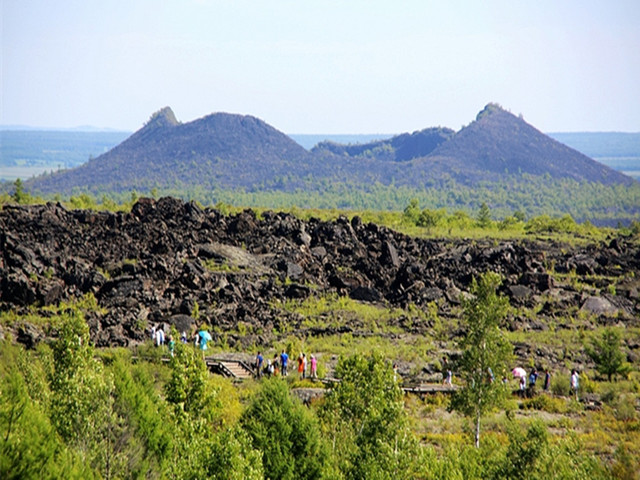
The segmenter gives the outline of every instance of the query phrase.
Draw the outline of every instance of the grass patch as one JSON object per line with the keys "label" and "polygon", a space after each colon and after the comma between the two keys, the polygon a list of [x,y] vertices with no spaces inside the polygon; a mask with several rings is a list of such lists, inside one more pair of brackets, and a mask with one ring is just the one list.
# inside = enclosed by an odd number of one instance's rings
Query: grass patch
{"label": "grass patch", "polygon": [[390,361],[414,362],[419,365],[423,365],[434,356],[430,353],[434,350],[434,346],[430,339],[422,336],[411,336],[399,338],[372,335],[368,336],[358,336],[348,333],[347,334],[318,337],[311,337],[304,340],[304,352],[322,352],[324,356],[347,356],[357,353],[367,353],[373,351],[379,352]]}
{"label": "grass patch", "polygon": [[226,260],[222,262],[217,261],[214,259],[208,259],[201,262],[204,268],[211,272],[220,273],[237,273],[242,271],[243,269],[236,265],[229,264]]}
{"label": "grass patch", "polygon": [[355,325],[360,328],[365,329],[373,333],[402,333],[401,323],[408,323],[412,325],[416,323],[429,321],[433,317],[433,313],[423,311],[412,305],[408,309],[388,308],[357,301],[345,296],[340,296],[336,294],[329,294],[316,297],[315,296],[302,300],[289,300],[283,301],[277,300],[271,303],[272,308],[301,316],[303,318],[301,326],[306,328],[319,327],[338,327],[346,324]]}
{"label": "grass patch", "polygon": [[31,324],[43,328],[56,327],[60,321],[60,316],[66,312],[80,312],[84,314],[91,313],[99,315],[106,315],[107,309],[99,306],[96,297],[91,293],[87,293],[83,297],[61,302],[56,305],[51,305],[38,308],[36,307],[30,307],[27,313],[18,313],[14,310],[0,312],[0,324],[10,327],[20,324]]}

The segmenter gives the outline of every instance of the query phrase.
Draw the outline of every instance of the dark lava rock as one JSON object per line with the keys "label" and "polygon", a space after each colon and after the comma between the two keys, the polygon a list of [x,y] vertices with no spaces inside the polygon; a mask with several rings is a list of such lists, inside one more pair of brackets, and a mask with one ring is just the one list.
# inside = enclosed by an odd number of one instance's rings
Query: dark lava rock
{"label": "dark lava rock", "polygon": [[[468,295],[472,280],[487,271],[499,272],[504,278],[503,290],[515,306],[533,307],[538,302],[545,301],[534,323],[524,316],[511,322],[511,329],[543,329],[547,318],[561,319],[568,309],[580,309],[633,326],[640,317],[640,249],[638,242],[622,237],[599,244],[575,246],[549,241],[452,240],[412,238],[355,217],[350,221],[344,216],[334,221],[302,220],[285,213],[264,212],[260,217],[250,210],[227,216],[211,208],[203,209],[194,203],[167,197],[158,200],[140,199],[128,214],[66,209],[59,204],[24,206],[4,205],[0,211],[0,310],[26,314],[29,310],[94,293],[101,311],[87,316],[93,342],[102,345],[127,345],[147,338],[140,325],[164,323],[189,332],[196,325],[190,315],[198,306],[199,320],[224,330],[235,330],[240,323],[249,327],[247,337],[229,339],[239,343],[272,341],[276,331],[304,331],[311,335],[334,335],[361,331],[357,318],[345,320],[343,325],[304,330],[301,316],[273,306],[280,301],[328,295],[346,295],[363,302],[382,302],[391,308],[419,308],[426,312],[436,302],[441,322],[458,315],[460,298]],[[26,326],[20,334],[14,329],[13,336],[29,346],[45,338],[41,331]],[[396,319],[398,327],[415,334],[429,333],[429,323]],[[590,290],[585,295],[555,273],[575,274]],[[613,290],[600,279],[619,278]],[[554,265],[554,271],[546,271],[546,265]],[[458,328],[452,335],[465,334]]]}
{"label": "dark lava rock", "polygon": [[381,300],[381,294],[374,288],[363,286],[358,286],[352,290],[349,294],[350,298],[363,301],[370,302],[377,302]]}
{"label": "dark lava rock", "polygon": [[295,284],[290,284],[287,288],[284,294],[287,298],[302,299],[307,298],[310,294],[312,290],[308,287],[303,285]]}
{"label": "dark lava rock", "polygon": [[30,349],[35,347],[44,337],[43,332],[33,325],[27,324],[26,323],[19,326],[17,330],[17,341],[25,346],[25,347]]}
{"label": "dark lava rock", "polygon": [[176,328],[177,332],[180,334],[184,332],[190,333],[195,326],[196,320],[189,315],[182,314],[178,314],[169,317],[165,319],[166,323]]}
{"label": "dark lava rock", "polygon": [[33,304],[37,297],[36,288],[24,273],[9,273],[1,279],[0,286],[0,299],[4,302],[16,305],[27,306]]}
{"label": "dark lava rock", "polygon": [[508,287],[509,295],[510,299],[514,302],[518,304],[523,304],[532,297],[533,293],[532,289],[526,286],[522,285],[513,285]]}

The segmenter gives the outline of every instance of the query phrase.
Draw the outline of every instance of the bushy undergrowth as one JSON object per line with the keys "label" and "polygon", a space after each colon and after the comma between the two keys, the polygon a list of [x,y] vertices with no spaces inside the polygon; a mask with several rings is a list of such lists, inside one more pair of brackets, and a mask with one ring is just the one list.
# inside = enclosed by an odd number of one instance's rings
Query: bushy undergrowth
{"label": "bushy undergrowth", "polygon": [[[56,318],[61,333],[51,346],[43,344],[30,352],[6,339],[0,345],[0,478],[227,478],[231,479],[288,478],[343,478],[494,479],[529,478],[540,479],[625,478],[638,467],[636,442],[640,437],[640,426],[633,404],[637,397],[625,388],[607,388],[606,409],[583,420],[572,408],[572,400],[544,395],[522,401],[523,411],[545,412],[568,422],[525,421],[513,412],[507,416],[497,413],[486,422],[487,433],[480,449],[471,446],[471,433],[462,417],[445,411],[450,399],[442,394],[424,399],[403,396],[394,378],[391,365],[381,353],[359,353],[341,356],[335,373],[342,381],[323,399],[306,408],[291,393],[290,388],[305,385],[273,379],[237,385],[206,372],[202,359],[190,345],[179,345],[169,365],[154,358],[132,360],[132,352],[122,349],[96,351],[88,342],[80,311],[67,310],[65,318]],[[565,437],[552,434],[550,428],[576,432]]]}
{"label": "bushy undergrowth", "polygon": [[520,406],[524,409],[531,409],[553,413],[567,413],[567,404],[566,399],[549,396],[551,395],[541,394],[524,400]]}

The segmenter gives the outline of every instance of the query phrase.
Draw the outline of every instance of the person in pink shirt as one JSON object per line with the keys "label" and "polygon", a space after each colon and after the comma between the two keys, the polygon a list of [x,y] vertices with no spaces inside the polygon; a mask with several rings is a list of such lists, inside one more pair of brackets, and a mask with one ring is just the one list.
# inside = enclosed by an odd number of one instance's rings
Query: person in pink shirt
{"label": "person in pink shirt", "polygon": [[311,373],[310,374],[311,378],[317,378],[317,361],[316,357],[312,354],[310,358],[311,369]]}

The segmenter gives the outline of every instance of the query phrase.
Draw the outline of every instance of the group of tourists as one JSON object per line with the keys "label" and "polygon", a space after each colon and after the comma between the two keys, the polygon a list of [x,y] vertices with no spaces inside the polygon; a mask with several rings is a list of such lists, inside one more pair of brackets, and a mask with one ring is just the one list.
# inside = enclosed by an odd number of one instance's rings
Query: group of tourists
{"label": "group of tourists", "polygon": [[[254,361],[255,376],[260,379],[263,375],[270,376],[278,376],[287,377],[289,372],[289,363],[290,357],[284,349],[279,353],[274,354],[273,359],[267,359],[266,362],[261,352],[258,352]],[[315,356],[311,355],[309,361],[305,353],[301,352],[297,359],[297,371],[300,379],[310,378],[317,379],[317,360]]]}
{"label": "group of tourists", "polygon": [[[527,375],[524,369],[518,367],[513,370],[513,375],[518,381],[518,392],[520,396],[534,396],[540,375],[534,366]],[[580,378],[576,369],[572,369],[570,377],[570,384],[569,395],[578,400],[578,394]],[[443,358],[442,379],[442,384],[448,386],[452,386],[452,381],[453,373],[450,364]],[[545,367],[542,387],[542,391],[549,392],[551,388],[551,371]],[[486,381],[490,383],[494,383],[494,375],[492,370],[488,367],[487,372]],[[506,375],[502,375],[502,380],[503,384],[507,385],[509,381]]]}
{"label": "group of tourists", "polygon": [[[531,369],[527,379],[526,374],[520,375],[513,374],[519,379],[519,390],[521,393],[521,395],[533,395],[535,392],[537,381],[540,375],[535,367]],[[544,370],[544,374],[543,391],[547,392],[550,388],[551,373],[548,368]],[[516,369],[513,371],[516,372]]]}
{"label": "group of tourists", "polygon": [[[519,376],[519,390],[521,395],[526,396],[534,396],[537,386],[537,381],[540,375],[534,366],[526,379],[524,375]],[[574,396],[577,401],[578,399],[579,379],[579,375],[576,369],[572,369],[570,376],[570,387],[568,392],[570,396]],[[551,385],[551,373],[549,369],[545,367],[544,372],[544,378],[542,388],[543,392],[549,392]]]}
{"label": "group of tourists", "polygon": [[171,334],[167,335],[165,334],[163,325],[161,323],[160,325],[152,327],[151,332],[151,337],[156,347],[167,346],[172,357],[174,354],[175,346],[175,342]]}
{"label": "group of tourists", "polygon": [[[278,376],[287,377],[289,372],[289,365],[290,357],[284,348],[280,354],[276,353],[272,359],[265,359],[259,350],[254,361],[255,375],[258,379],[264,376]],[[535,392],[537,381],[540,375],[534,366],[527,376],[525,369],[519,368],[514,369],[512,373],[519,381],[519,393],[523,396],[532,396]],[[300,379],[310,378],[317,379],[317,358],[312,354],[308,360],[306,353],[301,352],[297,358],[297,371]],[[167,345],[171,356],[174,356],[175,344],[172,334],[166,335],[162,324],[151,327],[151,339],[157,347]],[[205,326],[201,326],[192,336],[193,345],[202,351],[203,357],[208,347],[208,343],[213,339]],[[579,376],[577,370],[572,369],[570,379],[570,388],[569,395],[578,400]],[[452,368],[447,360],[443,358],[443,376],[442,385],[452,386],[452,379],[453,375]],[[543,392],[549,392],[551,384],[551,372],[547,367],[544,371]],[[493,384],[494,376],[492,369],[487,368],[487,381]],[[188,344],[187,332],[183,331],[180,337],[181,343]],[[502,380],[503,384],[508,384],[508,378],[504,374]],[[397,367],[394,363],[394,379],[397,379]]]}
{"label": "group of tourists", "polygon": [[[279,355],[277,352],[272,359],[266,360],[260,351],[256,355],[254,363],[255,374],[258,379],[264,375],[269,376],[278,376],[287,377],[289,373],[289,367],[290,357],[284,348]],[[310,378],[317,379],[317,358],[312,354],[308,359],[306,353],[301,352],[297,358],[297,371],[300,379]],[[174,357],[175,347],[175,342],[172,335],[166,335],[164,331],[164,324],[151,326],[151,339],[158,348],[167,345],[171,356]],[[200,326],[191,336],[194,347],[199,349],[204,356],[212,337],[205,326]],[[181,343],[185,344],[189,343],[189,337],[185,331],[182,331],[180,337]]]}
{"label": "group of tourists", "polygon": [[[157,347],[167,346],[170,354],[173,358],[176,344],[172,334],[166,335],[164,331],[164,326],[161,324],[152,326],[151,331],[151,339]],[[207,330],[205,326],[202,326],[196,330],[192,336],[193,345],[204,353],[208,348],[208,342],[212,341],[212,336]],[[186,344],[189,342],[186,331],[182,331],[180,338],[181,343]]]}

